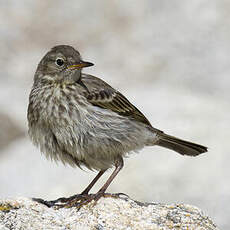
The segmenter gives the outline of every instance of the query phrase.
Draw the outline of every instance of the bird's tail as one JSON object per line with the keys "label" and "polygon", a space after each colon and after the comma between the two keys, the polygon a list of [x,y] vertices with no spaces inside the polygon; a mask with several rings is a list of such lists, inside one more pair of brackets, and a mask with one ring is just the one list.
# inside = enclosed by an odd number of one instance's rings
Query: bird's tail
{"label": "bird's tail", "polygon": [[168,135],[162,132],[163,133],[158,133],[158,137],[159,139],[156,144],[157,145],[173,150],[179,153],[179,154],[192,156],[196,156],[202,153],[207,152],[207,147],[194,143],[177,138],[173,136]]}

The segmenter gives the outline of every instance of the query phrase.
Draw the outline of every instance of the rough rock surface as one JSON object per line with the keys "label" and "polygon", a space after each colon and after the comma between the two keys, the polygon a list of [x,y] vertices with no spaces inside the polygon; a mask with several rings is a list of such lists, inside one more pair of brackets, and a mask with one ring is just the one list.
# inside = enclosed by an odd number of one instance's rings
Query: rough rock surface
{"label": "rough rock surface", "polygon": [[84,206],[79,210],[76,208],[65,208],[59,209],[49,208],[28,198],[21,198],[9,200],[0,200],[0,229],[6,230],[10,229],[14,230],[19,229],[31,229],[35,230],[46,229],[46,230],[53,229],[57,230],[72,229],[70,230],[79,229],[105,230],[110,229],[148,229],[165,230],[170,229],[193,230],[206,230],[217,229],[216,226],[208,216],[204,215],[202,211],[194,206],[183,204],[171,204],[149,203],[141,203],[124,196],[120,198],[101,198],[96,204],[92,202]]}

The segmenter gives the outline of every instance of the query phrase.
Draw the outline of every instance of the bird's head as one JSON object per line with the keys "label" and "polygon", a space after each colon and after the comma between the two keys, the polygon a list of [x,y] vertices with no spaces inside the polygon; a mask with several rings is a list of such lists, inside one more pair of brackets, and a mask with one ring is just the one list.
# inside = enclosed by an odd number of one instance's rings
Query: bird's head
{"label": "bird's head", "polygon": [[93,65],[93,63],[83,61],[81,58],[80,53],[72,47],[70,46],[64,45],[60,45],[54,47],[43,57],[38,66],[36,71],[35,78],[35,82],[40,80],[43,81],[59,82],[66,83],[72,83],[77,82],[81,80],[81,72],[82,68],[88,67]]}

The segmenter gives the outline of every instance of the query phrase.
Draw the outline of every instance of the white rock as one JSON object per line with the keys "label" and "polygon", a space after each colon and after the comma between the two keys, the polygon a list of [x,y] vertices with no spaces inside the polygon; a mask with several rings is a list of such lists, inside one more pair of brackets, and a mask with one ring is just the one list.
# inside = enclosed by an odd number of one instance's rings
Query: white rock
{"label": "white rock", "polygon": [[207,216],[198,208],[190,205],[181,204],[177,204],[143,203],[133,200],[127,197],[117,198],[108,198],[101,198],[97,203],[92,202],[84,206],[79,210],[75,207],[71,208],[63,208],[59,209],[49,208],[44,205],[27,198],[20,198],[12,200],[0,200],[0,229],[2,230],[13,229],[11,230],[28,229],[39,230],[44,229],[48,230],[51,229],[60,230],[69,229],[73,230],[78,229],[86,230],[87,229],[103,230],[112,229],[140,229],[165,230],[169,229],[210,230],[218,229],[211,219]]}

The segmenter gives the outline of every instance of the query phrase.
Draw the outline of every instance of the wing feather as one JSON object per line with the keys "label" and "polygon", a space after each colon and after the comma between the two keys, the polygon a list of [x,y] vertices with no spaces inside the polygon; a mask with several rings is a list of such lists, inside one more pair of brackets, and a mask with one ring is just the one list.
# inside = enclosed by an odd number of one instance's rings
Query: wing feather
{"label": "wing feather", "polygon": [[147,119],[133,104],[129,102],[127,98],[124,96],[118,91],[112,88],[112,87],[102,80],[94,76],[86,74],[83,74],[81,79],[85,86],[87,87],[88,91],[85,91],[84,94],[88,101],[95,106],[109,110],[110,110],[117,113],[122,116],[126,116],[139,122],[141,122],[151,127],[152,127],[150,123]]}
{"label": "wing feather", "polygon": [[94,92],[90,92],[86,97],[89,102],[96,106],[98,106],[102,108],[111,110],[123,116],[128,116],[138,121],[151,126],[150,122],[147,119],[141,112],[124,97],[120,92],[116,91],[113,92],[103,89],[102,90]]}

